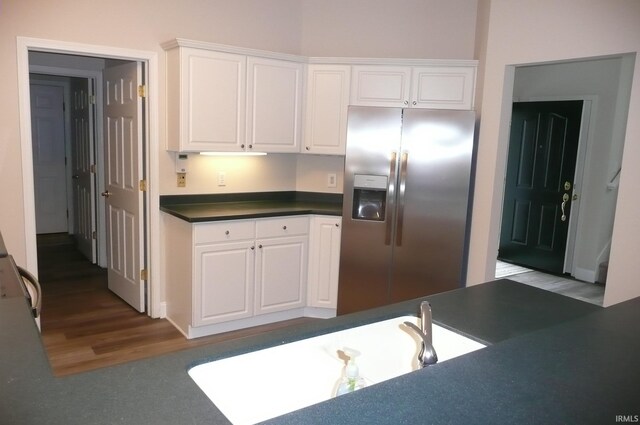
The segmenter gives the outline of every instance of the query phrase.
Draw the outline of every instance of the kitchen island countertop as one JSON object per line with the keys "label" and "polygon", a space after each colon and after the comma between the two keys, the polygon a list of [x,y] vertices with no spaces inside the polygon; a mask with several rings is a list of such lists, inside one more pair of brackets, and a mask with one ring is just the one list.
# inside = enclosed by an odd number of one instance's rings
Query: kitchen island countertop
{"label": "kitchen island countertop", "polygon": [[[492,344],[484,349],[270,420],[272,424],[347,423],[351,424],[480,423],[616,423],[616,415],[640,415],[640,339],[636,328],[640,318],[640,298],[605,309],[507,280],[500,280],[428,297],[432,305],[435,322]],[[24,299],[14,298],[0,299],[0,340],[3,347],[0,356],[0,424],[228,424],[227,420],[187,375],[188,367],[207,361],[405,314],[415,314],[420,300],[414,300],[255,336],[187,350],[62,378],[52,376],[43,346]]]}

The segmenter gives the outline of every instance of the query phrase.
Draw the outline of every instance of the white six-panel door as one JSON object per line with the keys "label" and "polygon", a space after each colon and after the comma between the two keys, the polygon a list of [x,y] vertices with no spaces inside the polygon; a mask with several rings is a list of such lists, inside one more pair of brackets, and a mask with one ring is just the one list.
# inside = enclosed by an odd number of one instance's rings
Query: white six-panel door
{"label": "white six-panel door", "polygon": [[71,148],[72,183],[74,208],[75,212],[74,219],[74,234],[78,248],[83,255],[94,263],[96,262],[96,240],[93,233],[96,229],[95,206],[95,175],[92,171],[92,166],[94,162],[93,123],[92,106],[89,99],[90,93],[89,80],[80,78],[73,78],[71,85],[71,106],[70,110],[72,139]]}
{"label": "white six-panel door", "polygon": [[137,94],[142,75],[141,64],[133,62],[104,69],[105,120],[104,129],[105,186],[104,190],[106,214],[107,252],[109,288],[140,312],[145,310],[144,282],[141,278],[141,270],[144,264],[141,243],[143,239],[143,198],[139,183],[141,178],[140,173],[142,169],[142,127],[139,122],[142,117],[142,100]]}
{"label": "white six-panel door", "polygon": [[31,104],[34,183],[36,222],[36,230],[37,234],[46,233],[68,232],[65,154],[64,109],[64,89],[60,86],[30,84]]}

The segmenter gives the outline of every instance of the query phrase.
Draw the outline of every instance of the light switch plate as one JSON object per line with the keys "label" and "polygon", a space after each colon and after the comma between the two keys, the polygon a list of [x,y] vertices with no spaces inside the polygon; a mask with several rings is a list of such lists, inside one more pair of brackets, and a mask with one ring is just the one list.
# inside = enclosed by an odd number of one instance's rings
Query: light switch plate
{"label": "light switch plate", "polygon": [[332,188],[338,187],[337,186],[337,177],[336,173],[329,173],[327,176],[327,187]]}

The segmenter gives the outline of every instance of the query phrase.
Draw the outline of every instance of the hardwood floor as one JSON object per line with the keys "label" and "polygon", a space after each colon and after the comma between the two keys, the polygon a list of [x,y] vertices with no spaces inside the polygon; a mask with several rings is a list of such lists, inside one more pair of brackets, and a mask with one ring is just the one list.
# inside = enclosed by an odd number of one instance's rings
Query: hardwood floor
{"label": "hardwood floor", "polygon": [[188,340],[165,319],[153,319],[137,312],[108,289],[106,271],[86,260],[75,248],[68,235],[43,235],[38,237],[39,278],[43,292],[43,303],[41,315],[42,337],[53,372],[57,376],[63,376],[189,348],[252,335],[279,328],[296,325],[318,319],[303,318],[196,339]]}

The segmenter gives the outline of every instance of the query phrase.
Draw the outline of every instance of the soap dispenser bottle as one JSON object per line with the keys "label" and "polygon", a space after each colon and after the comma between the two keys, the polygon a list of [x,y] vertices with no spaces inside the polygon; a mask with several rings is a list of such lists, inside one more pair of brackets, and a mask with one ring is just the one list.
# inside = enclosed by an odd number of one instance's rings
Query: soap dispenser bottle
{"label": "soap dispenser bottle", "polygon": [[349,358],[345,367],[344,372],[335,395],[340,395],[354,391],[365,387],[365,382],[359,373],[359,369],[356,363],[356,358],[361,354],[356,350],[345,347],[342,351]]}

